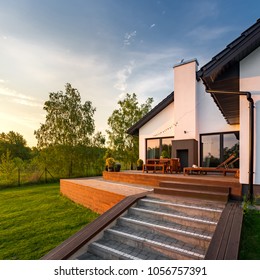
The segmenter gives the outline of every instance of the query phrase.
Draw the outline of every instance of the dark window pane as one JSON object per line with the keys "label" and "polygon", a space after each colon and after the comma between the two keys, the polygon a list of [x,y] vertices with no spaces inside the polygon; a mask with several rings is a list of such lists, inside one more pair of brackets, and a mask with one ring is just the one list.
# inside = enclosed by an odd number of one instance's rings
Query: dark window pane
{"label": "dark window pane", "polygon": [[172,142],[174,138],[165,138],[163,139],[162,140],[162,154],[163,152],[165,156],[166,155],[167,158],[171,158],[172,150]]}
{"label": "dark window pane", "polygon": [[[237,133],[231,133],[229,134],[224,134],[223,137],[223,145],[224,147],[223,152],[224,160],[225,160],[233,154],[237,159],[239,156],[239,141]],[[237,160],[229,167],[238,168],[239,166],[239,161]]]}
{"label": "dark window pane", "polygon": [[215,167],[219,165],[220,163],[220,135],[218,134],[216,135],[203,135],[201,139],[202,139],[202,157],[203,159],[202,166],[207,167]]}

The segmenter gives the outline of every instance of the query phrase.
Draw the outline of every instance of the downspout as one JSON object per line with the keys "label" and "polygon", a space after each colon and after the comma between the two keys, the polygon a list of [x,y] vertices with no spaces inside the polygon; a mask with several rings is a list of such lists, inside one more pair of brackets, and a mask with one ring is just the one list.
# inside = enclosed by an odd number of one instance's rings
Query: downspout
{"label": "downspout", "polygon": [[254,195],[253,192],[253,186],[254,166],[254,106],[254,101],[251,96],[251,94],[252,93],[248,92],[246,94],[248,102],[249,102],[249,198],[252,204]]}
{"label": "downspout", "polygon": [[247,97],[247,101],[249,102],[249,172],[248,170],[249,177],[248,181],[249,189],[249,199],[252,204],[253,200],[253,196],[254,198],[253,190],[253,186],[254,166],[254,106],[254,101],[252,97],[250,92],[240,92],[222,91],[206,90],[206,92],[214,94],[229,94],[242,96],[242,95]]}

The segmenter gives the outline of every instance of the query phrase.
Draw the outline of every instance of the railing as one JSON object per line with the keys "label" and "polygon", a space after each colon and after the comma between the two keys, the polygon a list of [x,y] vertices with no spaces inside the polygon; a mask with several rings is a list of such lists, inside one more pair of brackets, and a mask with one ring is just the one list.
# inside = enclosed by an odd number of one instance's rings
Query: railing
{"label": "railing", "polygon": [[139,199],[145,197],[147,193],[140,194],[129,196],[124,199],[103,214],[91,223],[72,236],[66,240],[43,257],[40,259],[47,260],[63,260],[67,259],[80,249],[84,245],[88,243],[99,233],[103,230],[111,223],[121,215],[131,206]]}

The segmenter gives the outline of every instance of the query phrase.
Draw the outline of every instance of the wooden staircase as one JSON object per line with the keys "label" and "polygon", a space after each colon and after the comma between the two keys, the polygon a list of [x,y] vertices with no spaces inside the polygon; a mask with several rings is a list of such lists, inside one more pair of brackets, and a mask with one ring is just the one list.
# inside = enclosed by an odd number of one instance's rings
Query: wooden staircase
{"label": "wooden staircase", "polygon": [[214,207],[202,204],[198,205],[191,204],[177,200],[169,202],[153,196],[148,196],[145,198],[141,199],[131,207],[110,226],[105,229],[100,236],[83,248],[69,259],[94,260],[102,259],[109,260],[139,260],[143,259],[158,260],[165,260],[178,259],[187,260],[204,259],[206,253],[224,206]]}
{"label": "wooden staircase", "polygon": [[229,198],[230,192],[230,188],[225,186],[214,185],[214,182],[203,184],[185,181],[159,181],[159,187],[154,189],[154,193],[175,196],[195,198],[206,200],[211,200],[216,201],[227,202]]}

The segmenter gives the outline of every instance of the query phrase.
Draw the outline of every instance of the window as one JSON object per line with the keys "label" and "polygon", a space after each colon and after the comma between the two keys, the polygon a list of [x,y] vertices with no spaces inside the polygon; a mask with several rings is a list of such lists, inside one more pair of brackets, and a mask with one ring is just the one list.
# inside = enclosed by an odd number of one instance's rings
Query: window
{"label": "window", "polygon": [[147,159],[155,158],[159,158],[160,156],[160,140],[158,139],[151,139],[147,140]]}
{"label": "window", "polygon": [[219,135],[204,135],[201,137],[202,153],[202,159],[203,157],[202,166],[204,167],[208,167],[210,166],[215,167],[219,165],[220,163],[220,139]]}
{"label": "window", "polygon": [[[238,131],[234,132],[220,133],[211,134],[207,134],[201,135],[200,140],[201,149],[200,154],[201,162],[201,166],[208,167],[216,167],[225,160],[231,155],[233,154],[237,157],[239,157],[239,132]],[[240,163],[236,160],[234,167],[238,168]]]}
{"label": "window", "polygon": [[162,151],[170,158],[172,153],[172,141],[175,139],[171,137],[167,138],[160,138],[146,139],[146,158],[149,159],[156,158],[160,158]]}

